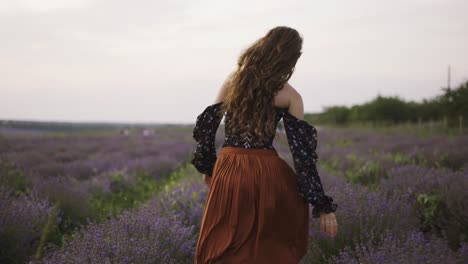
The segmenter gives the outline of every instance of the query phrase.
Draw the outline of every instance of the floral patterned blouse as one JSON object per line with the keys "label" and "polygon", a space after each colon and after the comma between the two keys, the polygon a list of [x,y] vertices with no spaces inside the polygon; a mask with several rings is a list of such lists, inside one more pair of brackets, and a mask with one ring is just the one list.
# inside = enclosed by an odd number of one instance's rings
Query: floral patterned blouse
{"label": "floral patterned blouse", "polygon": [[[333,198],[325,194],[322,185],[316,166],[319,158],[316,152],[317,142],[317,129],[304,120],[301,120],[292,115],[287,108],[276,107],[276,124],[282,117],[286,133],[288,144],[292,154],[295,171],[297,175],[297,183],[300,194],[308,203],[313,204],[312,217],[316,218],[320,217],[320,212],[335,212],[338,206],[333,200]],[[197,116],[196,122],[193,132],[193,137],[197,143],[191,162],[200,173],[212,176],[213,169],[217,158],[215,146],[215,136],[220,123],[224,115],[220,110],[221,102],[206,107],[202,113]],[[261,145],[257,142],[251,141],[247,138],[241,138],[235,135],[226,134],[224,140],[223,147],[229,146],[249,148],[274,149],[273,144],[274,134],[267,145]],[[229,121],[226,118],[225,123]]]}

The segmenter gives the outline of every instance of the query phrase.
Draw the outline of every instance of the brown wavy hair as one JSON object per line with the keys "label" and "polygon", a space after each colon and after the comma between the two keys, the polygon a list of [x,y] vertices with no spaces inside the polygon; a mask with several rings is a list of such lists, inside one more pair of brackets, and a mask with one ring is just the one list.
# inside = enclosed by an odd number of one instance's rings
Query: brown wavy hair
{"label": "brown wavy hair", "polygon": [[222,104],[222,112],[229,116],[229,122],[225,125],[226,133],[233,133],[240,134],[243,139],[246,135],[250,138],[254,138],[260,142],[267,143],[268,138],[274,135],[276,131],[274,98],[293,74],[296,63],[302,53],[302,45],[303,39],[296,29],[285,26],[278,26],[269,30],[266,35],[254,42],[251,46],[244,50],[238,59],[238,66],[229,79],[227,86],[227,95]]}

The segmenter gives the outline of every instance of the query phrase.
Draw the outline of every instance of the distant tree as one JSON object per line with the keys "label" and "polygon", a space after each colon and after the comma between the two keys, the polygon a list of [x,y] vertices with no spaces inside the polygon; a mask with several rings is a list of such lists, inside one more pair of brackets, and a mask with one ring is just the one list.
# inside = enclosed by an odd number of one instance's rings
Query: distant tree
{"label": "distant tree", "polygon": [[405,101],[397,96],[390,96],[386,97],[378,95],[370,101],[349,107],[343,106],[329,106],[325,108],[323,112],[315,114],[309,119],[322,124],[329,123],[344,125],[353,122],[364,122],[362,121],[397,123],[409,121],[416,122],[420,119],[424,121],[433,120],[440,120],[447,116],[448,123],[453,125],[458,123],[459,116],[463,116],[465,120],[468,119],[468,80],[455,89],[446,88],[442,89],[445,93],[429,99],[423,99],[423,102]]}
{"label": "distant tree", "polygon": [[451,116],[455,116],[462,115],[468,118],[468,80],[455,89],[447,88],[443,89],[445,93],[439,98],[443,109],[444,114]]}
{"label": "distant tree", "polygon": [[345,106],[330,106],[332,107],[327,107],[325,108],[324,117],[327,121],[342,125],[346,124],[349,122],[350,110]]}

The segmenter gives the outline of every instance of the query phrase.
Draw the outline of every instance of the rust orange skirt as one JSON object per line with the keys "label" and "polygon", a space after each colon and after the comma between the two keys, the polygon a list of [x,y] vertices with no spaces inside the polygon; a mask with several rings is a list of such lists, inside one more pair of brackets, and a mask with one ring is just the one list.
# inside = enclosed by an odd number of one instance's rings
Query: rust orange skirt
{"label": "rust orange skirt", "polygon": [[308,242],[309,205],[298,193],[296,182],[296,175],[292,168],[278,154],[276,150],[258,149],[249,149],[229,146],[222,148],[214,166],[209,193],[205,204],[201,227],[196,247],[195,258],[195,264],[216,263],[230,264],[253,263],[259,264],[266,263],[297,264],[306,253]]}

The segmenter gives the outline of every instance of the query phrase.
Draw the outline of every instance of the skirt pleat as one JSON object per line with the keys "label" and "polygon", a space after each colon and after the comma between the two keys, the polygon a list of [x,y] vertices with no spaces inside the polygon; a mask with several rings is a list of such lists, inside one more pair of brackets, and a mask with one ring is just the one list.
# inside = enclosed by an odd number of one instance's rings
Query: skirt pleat
{"label": "skirt pleat", "polygon": [[298,194],[295,171],[277,154],[276,150],[258,149],[250,149],[235,147],[223,147],[214,166],[210,188],[205,205],[200,232],[196,246],[195,259],[195,264],[216,263],[269,263],[298,263],[307,251],[309,220],[309,204]]}

